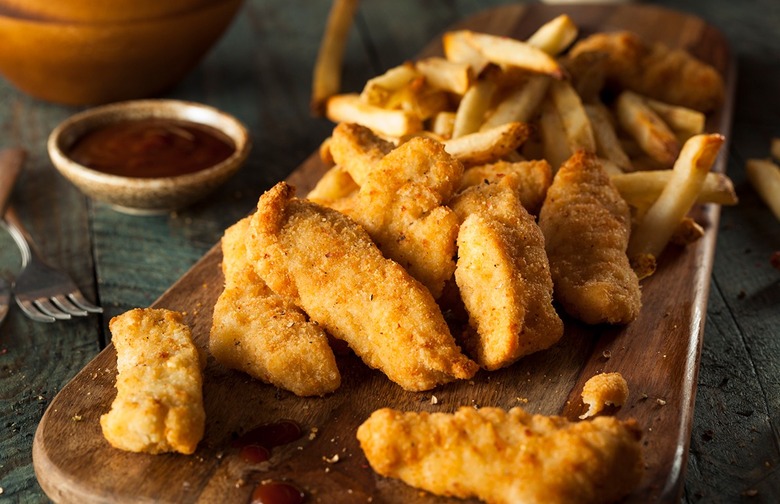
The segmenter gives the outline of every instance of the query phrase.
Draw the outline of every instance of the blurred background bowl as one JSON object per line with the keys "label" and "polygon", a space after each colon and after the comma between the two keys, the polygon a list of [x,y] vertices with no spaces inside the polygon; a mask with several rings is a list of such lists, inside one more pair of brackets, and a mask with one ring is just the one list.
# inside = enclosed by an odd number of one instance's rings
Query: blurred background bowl
{"label": "blurred background bowl", "polygon": [[0,0],[0,11],[5,11],[26,17],[45,19],[51,21],[59,21],[85,23],[118,22],[124,22],[158,18],[173,15],[177,15],[204,7],[209,4],[217,3],[222,0]]}
{"label": "blurred background bowl", "polygon": [[[108,203],[120,212],[138,215],[150,215],[164,213],[185,207],[205,197],[231,177],[244,163],[252,146],[246,127],[233,116],[208,105],[178,100],[153,99],[149,100],[134,100],[95,107],[74,115],[64,121],[51,132],[47,145],[50,158],[58,171],[86,195],[97,200]],[[113,175],[84,166],[72,160],[70,155],[73,145],[87,133],[97,128],[119,122],[152,118],[180,120],[208,126],[215,129],[232,141],[235,150],[228,158],[208,168],[184,175],[144,178]]]}
{"label": "blurred background bowl", "polygon": [[[161,17],[123,22],[103,22],[87,23],[39,18],[22,11],[0,10],[0,74],[22,91],[39,99],[69,105],[91,105],[154,96],[177,84],[202,58],[227,29],[240,7],[243,0],[199,0],[204,4],[182,12]],[[112,4],[111,0],[103,0],[104,5]]]}

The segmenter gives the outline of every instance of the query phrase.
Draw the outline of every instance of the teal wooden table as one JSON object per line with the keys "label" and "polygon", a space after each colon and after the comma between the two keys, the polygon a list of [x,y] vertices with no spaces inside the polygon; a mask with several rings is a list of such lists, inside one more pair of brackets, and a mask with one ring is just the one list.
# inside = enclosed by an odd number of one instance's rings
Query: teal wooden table
{"label": "teal wooden table", "polygon": [[[295,169],[327,135],[332,125],[309,114],[310,76],[330,2],[322,0],[249,0],[223,39],[181,84],[165,96],[208,103],[237,116],[251,131],[254,148],[245,168],[205,202],[169,215],[139,218],[120,214],[105,205],[89,201],[53,170],[44,145],[53,126],[80,109],[43,103],[22,94],[0,79],[0,147],[24,146],[30,155],[11,202],[40,245],[45,256],[68,271],[89,298],[99,300],[105,314],[52,325],[33,323],[14,308],[0,329],[0,502],[47,502],[36,480],[30,453],[35,430],[48,404],[60,389],[107,344],[109,318],[131,308],[148,306],[219,240],[225,228],[252,210],[260,193]],[[710,292],[684,496],[684,502],[780,502],[780,311],[780,272],[769,265],[770,253],[780,249],[780,225],[747,183],[743,168],[746,158],[767,156],[770,137],[780,135],[780,4],[775,0],[755,0],[749,3],[720,0],[690,0],[658,4],[698,15],[726,34],[738,61],[738,81],[728,167],[740,198],[740,205],[722,210]],[[482,9],[506,2],[479,0],[363,0],[346,53],[344,90],[357,90],[367,78],[418,53],[423,46],[451,24]],[[19,267],[19,255],[9,236],[0,234],[0,276],[10,280]]]}

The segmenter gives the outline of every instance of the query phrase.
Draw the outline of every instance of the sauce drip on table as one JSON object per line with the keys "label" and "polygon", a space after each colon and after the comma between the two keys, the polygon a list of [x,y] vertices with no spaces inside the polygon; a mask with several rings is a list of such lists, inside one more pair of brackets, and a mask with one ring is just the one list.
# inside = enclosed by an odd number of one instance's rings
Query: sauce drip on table
{"label": "sauce drip on table", "polygon": [[[295,441],[301,437],[303,432],[299,424],[291,420],[281,420],[276,422],[259,426],[247,432],[235,440],[232,444],[239,449],[239,457],[245,462],[255,464],[269,460],[272,449]],[[305,495],[300,489],[289,483],[278,481],[264,481],[256,486],[251,496],[250,504],[300,504],[304,502]]]}
{"label": "sauce drip on table", "polygon": [[270,481],[261,483],[254,489],[251,497],[250,504],[300,504],[304,502],[305,494],[299,489],[289,483],[276,481]]}
{"label": "sauce drip on table", "polygon": [[170,177],[192,173],[211,167],[225,160],[236,151],[233,142],[215,128],[182,120],[152,118],[146,119],[122,121],[100,127],[88,132],[75,142],[68,154],[73,160],[85,166],[108,174],[140,178]]}

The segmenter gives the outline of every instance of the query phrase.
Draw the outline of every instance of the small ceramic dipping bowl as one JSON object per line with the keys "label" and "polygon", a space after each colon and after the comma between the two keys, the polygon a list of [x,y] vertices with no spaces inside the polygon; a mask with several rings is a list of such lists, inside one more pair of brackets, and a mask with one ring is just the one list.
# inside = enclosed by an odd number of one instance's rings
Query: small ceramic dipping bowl
{"label": "small ceramic dipping bowl", "polygon": [[158,99],[126,101],[89,109],[68,118],[54,129],[48,139],[49,156],[58,171],[90,198],[111,204],[119,212],[138,215],[160,214],[183,208],[206,196],[233,175],[243,164],[250,150],[250,137],[242,123],[232,116],[207,105],[183,101]]}

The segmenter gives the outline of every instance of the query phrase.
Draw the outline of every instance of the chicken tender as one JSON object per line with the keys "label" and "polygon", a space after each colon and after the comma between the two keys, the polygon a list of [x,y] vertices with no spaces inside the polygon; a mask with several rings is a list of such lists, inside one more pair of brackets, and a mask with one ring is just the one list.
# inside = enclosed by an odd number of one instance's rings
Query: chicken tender
{"label": "chicken tender", "polygon": [[506,186],[495,184],[484,184],[469,188],[451,203],[458,216],[463,219],[458,237],[458,258],[455,278],[469,317],[470,328],[466,330],[464,346],[482,367],[492,370],[509,365],[525,355],[548,348],[557,342],[563,334],[563,324],[552,304],[553,286],[542,234],[533,217],[523,207],[514,192]]}
{"label": "chicken tender", "polygon": [[293,198],[294,188],[283,181],[261,196],[252,223],[255,244],[251,247],[259,274],[276,293],[290,297],[314,320],[333,336],[346,342],[367,365],[380,370],[406,390],[426,390],[458,378],[470,378],[479,367],[462,354],[450,332],[439,308],[429,291],[395,262],[384,257],[362,227],[345,215],[307,200]]}
{"label": "chicken tender", "polygon": [[630,230],[630,212],[628,206],[612,183],[595,155],[579,151],[560,167],[548,192],[539,217],[539,224],[543,232],[553,280],[555,297],[569,314],[589,324],[626,324],[638,316],[641,305],[641,293],[637,276],[630,266],[626,253]]}
{"label": "chicken tender", "polygon": [[335,165],[328,170],[320,179],[312,190],[305,196],[309,199],[329,206],[329,203],[345,198],[349,197],[356,193],[359,188],[347,171],[339,165]]}
{"label": "chicken tender", "polygon": [[464,498],[476,497],[490,504],[612,503],[627,495],[640,481],[643,470],[639,428],[634,420],[624,422],[611,417],[600,417],[591,421],[572,423],[562,417],[531,415],[517,407],[507,411],[497,408],[462,407],[456,413],[405,413],[386,408],[376,411],[357,429],[357,437],[369,463],[375,471],[384,476],[400,479],[409,485],[440,495]]}
{"label": "chicken tender", "polygon": [[582,401],[589,406],[589,410],[578,418],[583,419],[596,415],[608,405],[619,407],[623,406],[627,400],[629,395],[629,390],[627,382],[620,373],[614,372],[612,373],[604,373],[598,374],[590,378],[584,385],[582,395]]}
{"label": "chicken tender", "polygon": [[446,281],[451,278],[455,268],[454,260],[458,227],[458,218],[444,203],[451,198],[458,186],[463,173],[463,165],[446,153],[442,144],[432,139],[418,137],[408,141],[386,155],[375,169],[369,173],[361,187],[353,211],[348,214],[363,226],[385,255],[405,267],[410,274],[425,285],[435,297],[439,297]]}
{"label": "chicken tender", "polygon": [[340,123],[334,128],[329,145],[330,152],[335,163],[348,173],[359,187],[363,185],[371,171],[377,166],[384,156],[395,148],[394,144],[379,137],[369,128],[355,123]]}
{"label": "chicken tender", "polygon": [[152,453],[173,452],[192,454],[204,434],[205,422],[202,393],[202,370],[204,362],[192,340],[190,329],[184,322],[180,313],[162,309],[134,309],[111,319],[109,326],[117,355],[116,397],[109,412],[101,416],[100,423],[104,437],[113,447],[127,451]]}
{"label": "chicken tender", "polygon": [[515,162],[501,161],[494,163],[472,167],[465,170],[459,188],[460,192],[469,187],[479,185],[483,183],[494,183],[503,184],[515,191],[520,201],[527,211],[533,215],[537,215],[540,210],[548,189],[552,182],[553,175],[551,165],[545,160],[532,160]]}
{"label": "chicken tender", "polygon": [[222,241],[225,287],[215,304],[209,341],[209,350],[218,362],[228,368],[240,370],[261,381],[272,384],[301,396],[324,395],[340,387],[340,374],[326,334],[320,326],[309,321],[303,311],[290,300],[273,292],[255,272],[247,254],[246,243],[250,237],[250,217],[246,217],[226,230]]}
{"label": "chicken tender", "polygon": [[605,64],[607,82],[614,84],[620,89],[628,89],[661,101],[706,112],[713,110],[723,102],[725,95],[725,86],[722,76],[711,66],[697,59],[684,50],[670,48],[661,43],[647,44],[638,35],[628,32],[615,32],[611,33],[596,33],[578,42],[570,51],[570,57],[575,58],[586,52],[599,52],[608,54]]}

